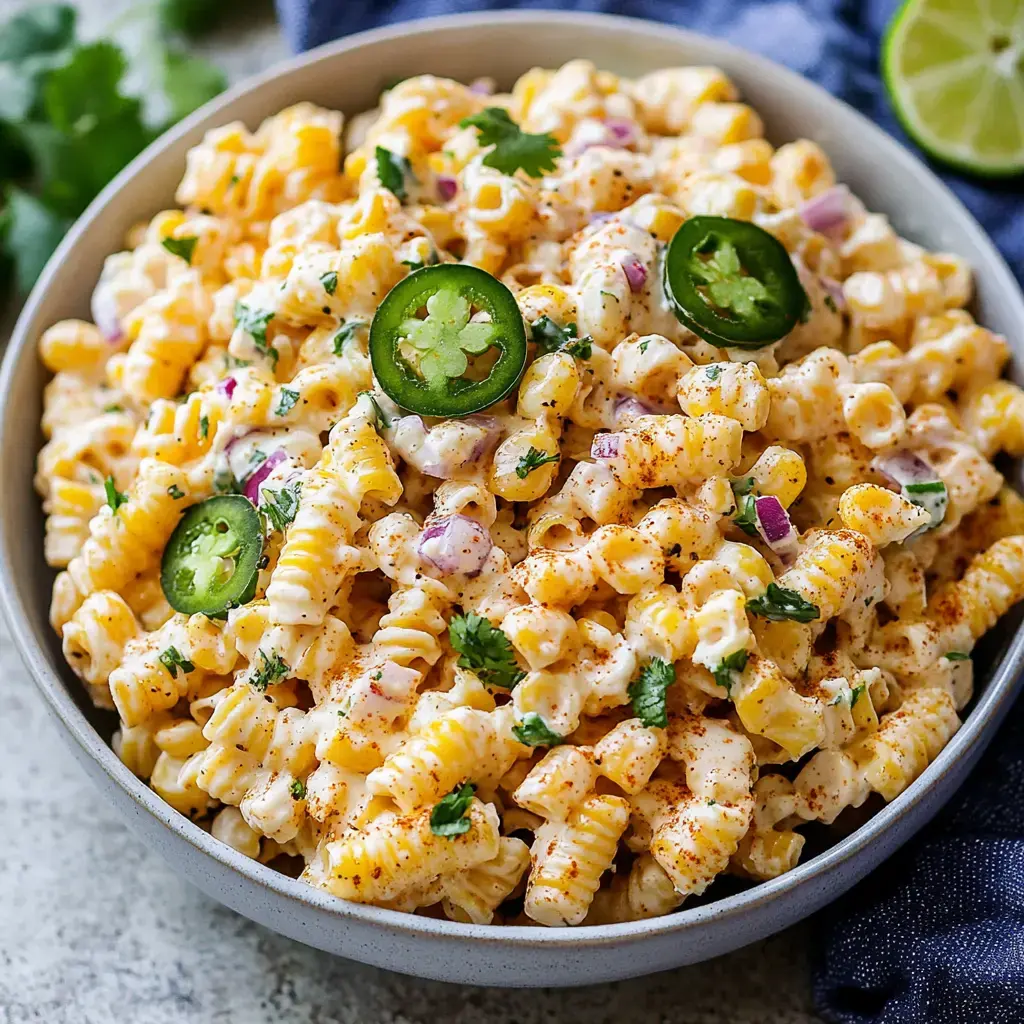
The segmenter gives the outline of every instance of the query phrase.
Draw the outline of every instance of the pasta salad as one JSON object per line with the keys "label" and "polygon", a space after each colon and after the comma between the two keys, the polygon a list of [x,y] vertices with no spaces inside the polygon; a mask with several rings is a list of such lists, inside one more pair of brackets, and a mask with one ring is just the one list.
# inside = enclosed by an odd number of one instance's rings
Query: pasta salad
{"label": "pasta salad", "polygon": [[1024,454],[1024,392],[1002,378],[1008,343],[971,319],[971,271],[958,256],[922,250],[837,183],[826,153],[807,139],[772,148],[757,114],[715,67],[668,68],[629,81],[580,60],[523,75],[509,92],[424,75],[388,88],[376,109],[352,118],[302,102],[250,129],[238,122],[212,130],[189,154],[174,210],[159,212],[106,261],[92,298],[92,321],[64,320],[43,332],[38,349],[48,370],[36,484],[46,513],[45,556],[57,572],[50,614],[68,662],[96,704],[117,713],[116,754],[166,801],[235,849],[347,900],[478,923],[562,926],[634,920],[669,913],[726,873],[763,881],[798,864],[807,823],[843,824],[843,811],[900,795],[949,741],[972,694],[972,647],[1024,593],[1024,505],[991,460]]}

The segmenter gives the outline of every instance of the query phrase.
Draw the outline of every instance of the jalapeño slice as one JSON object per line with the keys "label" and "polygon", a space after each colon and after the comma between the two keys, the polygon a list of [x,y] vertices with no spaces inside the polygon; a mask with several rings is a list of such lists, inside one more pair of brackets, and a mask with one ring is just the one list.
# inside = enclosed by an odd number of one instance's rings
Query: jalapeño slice
{"label": "jalape\u00f1o slice", "polygon": [[263,538],[260,517],[252,503],[242,495],[224,495],[210,498],[186,510],[165,547],[161,565],[161,586],[168,602],[175,611],[191,614],[219,615],[252,599],[258,578],[257,564],[262,554]]}
{"label": "jalape\u00f1o slice", "polygon": [[[393,288],[380,305],[371,324],[369,346],[374,375],[385,392],[399,407],[427,416],[464,417],[503,399],[516,385],[524,369],[527,357],[525,323],[514,297],[505,285],[483,270],[466,264],[440,264],[416,270]],[[496,347],[499,355],[480,380],[467,375],[471,356],[481,356]],[[471,319],[474,308],[490,319]]]}
{"label": "jalape\u00f1o slice", "polygon": [[694,216],[682,224],[670,242],[664,263],[664,286],[678,320],[694,333],[716,346],[759,349],[787,335],[808,312],[809,302],[787,250],[776,238],[751,222],[716,216]]}

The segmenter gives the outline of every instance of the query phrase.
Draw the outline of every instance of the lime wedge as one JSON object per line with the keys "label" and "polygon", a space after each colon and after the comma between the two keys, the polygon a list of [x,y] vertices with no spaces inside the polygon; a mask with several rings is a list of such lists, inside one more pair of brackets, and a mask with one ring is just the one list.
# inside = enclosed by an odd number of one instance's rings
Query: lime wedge
{"label": "lime wedge", "polygon": [[984,176],[1008,176],[1024,171],[1024,0],[906,0],[889,25],[882,47],[882,75],[892,103],[906,131],[931,157]]}

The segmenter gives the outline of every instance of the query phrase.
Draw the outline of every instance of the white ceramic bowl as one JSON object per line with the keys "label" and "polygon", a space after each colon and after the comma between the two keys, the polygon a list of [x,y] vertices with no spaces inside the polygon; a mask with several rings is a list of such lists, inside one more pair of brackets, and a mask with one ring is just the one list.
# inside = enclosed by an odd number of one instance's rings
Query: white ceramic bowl
{"label": "white ceramic bowl", "polygon": [[634,976],[706,959],[783,929],[827,903],[867,874],[931,818],[967,774],[1012,702],[1024,653],[1024,635],[1004,623],[988,647],[989,670],[979,671],[979,695],[963,728],[918,781],[859,830],[775,881],[653,921],[562,930],[463,925],[343,902],[247,859],[174,812],[123,766],[106,743],[112,723],[89,707],[83,691],[66,666],[46,618],[52,574],[42,562],[42,514],[32,486],[44,372],[35,357],[35,341],[44,328],[63,317],[88,316],[88,300],[105,255],[120,248],[127,227],[170,205],[188,150],[211,127],[239,118],[253,127],[265,116],[302,99],[354,113],[372,107],[385,82],[425,71],[468,81],[486,73],[506,86],[532,65],[555,67],[576,56],[628,75],[682,63],[722,66],[764,118],[773,142],[808,136],[825,146],[841,178],[873,209],[886,212],[902,233],[932,249],[949,249],[967,258],[977,271],[977,315],[987,325],[1008,335],[1019,364],[1024,361],[1024,301],[1011,274],[984,233],[950,192],[918,161],[862,116],[790,71],[727,44],[662,25],[601,16],[524,12],[421,21],[347,38],[298,58],[228,92],[164,136],[130,165],[93,203],[51,260],[17,324],[0,376],[0,443],[4,469],[0,500],[0,597],[19,649],[76,756],[107,797],[175,868],[215,899],[281,933],[331,952],[406,973],[461,983],[518,986],[582,985]]}

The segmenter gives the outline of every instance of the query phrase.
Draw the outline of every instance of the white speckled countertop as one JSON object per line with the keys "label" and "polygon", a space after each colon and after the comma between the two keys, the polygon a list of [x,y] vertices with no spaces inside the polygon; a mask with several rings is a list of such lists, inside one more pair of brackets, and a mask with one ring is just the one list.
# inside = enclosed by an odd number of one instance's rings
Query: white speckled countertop
{"label": "white speckled countertop", "polygon": [[[6,838],[0,869],[0,1024],[257,1024],[286,1021],[296,1024],[562,1024],[629,1020],[633,1024],[819,1024],[811,1009],[807,976],[808,930],[803,927],[709,963],[630,982],[574,990],[504,991],[424,982],[337,959],[276,935],[216,904],[174,874],[170,867],[133,837],[88,782],[63,746],[14,649],[5,627],[0,624],[0,680],[5,691],[0,724],[0,815]],[[203,48],[235,79],[264,68],[286,54],[268,7],[255,0],[244,25],[209,41]],[[84,32],[97,35],[108,17],[129,5],[127,0],[79,0]],[[0,20],[26,4],[14,0],[0,0]]]}

